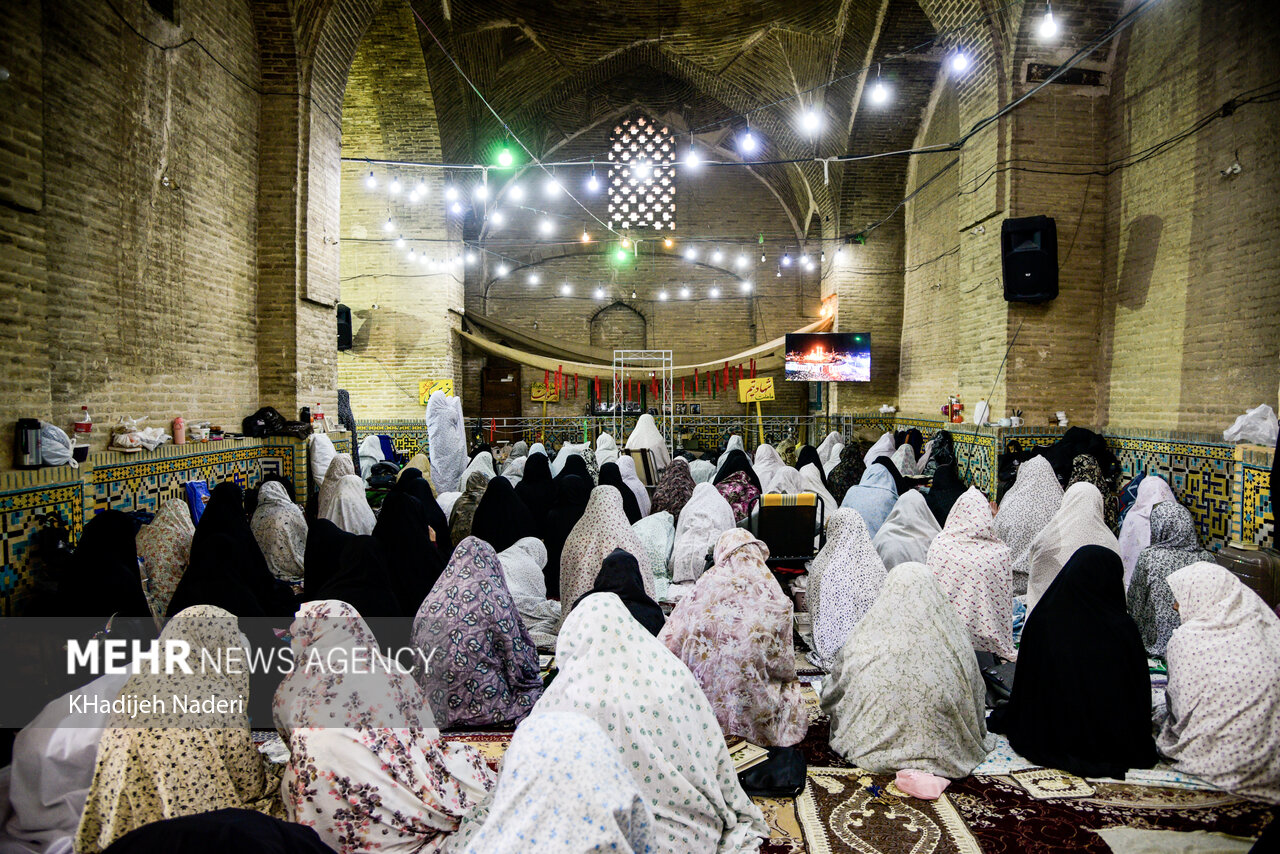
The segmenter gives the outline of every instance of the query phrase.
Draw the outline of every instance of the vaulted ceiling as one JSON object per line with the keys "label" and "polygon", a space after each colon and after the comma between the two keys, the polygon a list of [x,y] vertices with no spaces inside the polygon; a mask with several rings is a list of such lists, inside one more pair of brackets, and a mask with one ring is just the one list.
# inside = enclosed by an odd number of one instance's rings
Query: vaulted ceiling
{"label": "vaulted ceiling", "polygon": [[[414,0],[446,160],[481,162],[503,129],[436,44],[437,37],[492,106],[539,158],[550,159],[585,130],[637,104],[660,118],[687,142],[690,133],[719,159],[737,158],[733,132],[744,127],[743,113],[767,143],[758,160],[786,160],[885,150],[883,146],[910,146],[942,58],[941,49],[910,50],[936,36],[917,0],[633,0],[557,0],[532,3],[527,0]],[[846,186],[856,169],[810,163],[752,167],[782,203],[800,235],[834,234],[863,226],[845,219],[862,189]],[[892,110],[864,108],[865,67],[879,63],[877,71],[895,87]],[[816,140],[804,135],[796,122],[802,106],[822,109],[827,122]]]}

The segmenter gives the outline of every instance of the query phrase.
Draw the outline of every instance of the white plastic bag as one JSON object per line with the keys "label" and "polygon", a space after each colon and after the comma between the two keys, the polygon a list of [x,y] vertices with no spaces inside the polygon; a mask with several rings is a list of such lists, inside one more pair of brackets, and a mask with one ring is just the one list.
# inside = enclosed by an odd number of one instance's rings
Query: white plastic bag
{"label": "white plastic bag", "polygon": [[981,426],[986,424],[990,414],[990,410],[989,406],[985,400],[981,400],[975,408],[974,417],[974,424]]}
{"label": "white plastic bag", "polygon": [[1237,443],[1244,442],[1275,447],[1277,440],[1278,427],[1276,413],[1269,405],[1263,404],[1238,417],[1231,427],[1223,432],[1224,440]]}
{"label": "white plastic bag", "polygon": [[46,465],[69,465],[78,469],[78,463],[73,456],[73,444],[67,433],[57,426],[49,422],[41,421],[41,441],[42,463]]}

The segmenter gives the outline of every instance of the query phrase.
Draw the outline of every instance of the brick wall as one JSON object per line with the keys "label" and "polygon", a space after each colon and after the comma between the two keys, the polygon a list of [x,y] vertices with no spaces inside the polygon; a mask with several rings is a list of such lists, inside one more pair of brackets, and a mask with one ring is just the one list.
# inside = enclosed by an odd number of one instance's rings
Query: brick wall
{"label": "brick wall", "polygon": [[[1099,374],[1104,417],[1113,424],[1219,431],[1247,408],[1266,402],[1275,405],[1280,368],[1280,195],[1280,103],[1245,106],[1156,158],[1116,172],[1107,183],[1103,326],[1107,333]],[[1280,22],[1263,3],[1203,3],[1198,0],[1170,0],[1140,19],[1118,45],[1106,158],[1112,161],[1137,153],[1186,128],[1236,94],[1274,81]],[[1228,179],[1219,174],[1238,158],[1243,171]]]}
{"label": "brick wall", "polygon": [[4,311],[5,394],[0,395],[0,465],[10,465],[11,421],[20,416],[41,417],[67,427],[85,403],[96,418],[95,441],[106,439],[106,426],[119,415],[148,416],[157,425],[177,415],[235,425],[257,404],[255,292],[259,60],[248,6],[194,0],[181,6],[181,28],[161,18],[144,2],[117,4],[132,27],[154,42],[172,45],[193,34],[226,66],[225,70],[193,45],[162,52],[132,33],[108,5],[80,2],[9,4],[4,13],[7,36],[3,64],[14,76],[3,90],[6,149],[0,226],[6,235],[0,296]]}
{"label": "brick wall", "polygon": [[[431,266],[406,258],[409,250],[438,262],[458,257],[462,246],[448,226],[444,196],[446,178],[440,170],[373,167],[348,162],[342,165],[340,298],[353,312],[354,348],[337,354],[339,386],[349,390],[353,410],[363,418],[421,417],[424,410],[417,400],[419,379],[457,377],[459,348],[451,332],[458,322],[448,311],[462,309],[462,269]],[[348,78],[343,110],[342,156],[430,162],[441,160],[439,135],[422,50],[407,2],[387,2],[375,18],[360,45]],[[388,182],[395,178],[405,187],[397,196],[388,195]],[[364,184],[371,170],[377,175],[378,187],[372,191]],[[421,182],[426,194],[415,203],[409,197]],[[393,233],[382,230],[388,217],[396,223]],[[403,237],[406,245],[398,248],[395,243]]]}

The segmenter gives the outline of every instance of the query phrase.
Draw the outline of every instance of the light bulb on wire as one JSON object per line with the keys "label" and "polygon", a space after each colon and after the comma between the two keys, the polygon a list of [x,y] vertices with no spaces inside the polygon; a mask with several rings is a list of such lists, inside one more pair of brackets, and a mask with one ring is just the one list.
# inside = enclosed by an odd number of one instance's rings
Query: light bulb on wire
{"label": "light bulb on wire", "polygon": [[450,209],[453,214],[457,215],[461,215],[464,210],[460,202],[454,201]]}
{"label": "light bulb on wire", "polygon": [[697,256],[697,248],[691,245],[687,247],[684,253],[685,260],[691,261],[695,260]]}
{"label": "light bulb on wire", "polygon": [[389,233],[393,231],[395,227],[394,225],[394,221],[389,217],[383,225],[383,232]]}
{"label": "light bulb on wire", "polygon": [[403,248],[405,244],[405,241],[402,234],[397,237],[395,243],[396,248]]}
{"label": "light bulb on wire", "polygon": [[596,299],[604,299],[605,295],[604,289],[599,287],[595,290],[594,295]]}
{"label": "light bulb on wire", "polygon": [[584,227],[581,237],[581,243],[588,243],[592,240],[589,233]]}
{"label": "light bulb on wire", "polygon": [[663,239],[663,244],[664,248],[670,249],[674,246],[674,241],[669,237]]}
{"label": "light bulb on wire", "polygon": [[871,101],[876,104],[885,104],[889,99],[889,88],[883,83],[878,78],[871,91],[870,96]]}
{"label": "light bulb on wire", "polygon": [[552,220],[548,217],[544,216],[539,222],[539,230],[542,235],[549,235],[553,232],[554,226]]}
{"label": "light bulb on wire", "polygon": [[458,189],[453,185],[446,186],[445,195],[445,199],[448,201],[455,201],[458,197]]}
{"label": "light bulb on wire", "polygon": [[802,129],[811,137],[817,134],[821,127],[821,115],[815,108],[811,107],[802,113],[800,121]]}
{"label": "light bulb on wire", "polygon": [[532,272],[528,275],[527,280],[529,285],[535,286],[540,284],[540,276],[536,272]]}
{"label": "light bulb on wire", "polygon": [[781,259],[781,266],[791,266],[791,259],[788,253],[784,253]]}
{"label": "light bulb on wire", "polygon": [[416,258],[416,254],[414,249],[411,246],[406,253],[406,261],[413,262]]}
{"label": "light bulb on wire", "polygon": [[644,160],[637,160],[631,168],[632,175],[636,180],[644,181],[650,176],[651,168],[648,162]]}
{"label": "light bulb on wire", "polygon": [[684,161],[686,168],[692,171],[696,171],[701,166],[701,159],[696,149],[691,145],[687,153]]}
{"label": "light bulb on wire", "polygon": [[490,224],[495,228],[501,227],[505,221],[505,216],[501,210],[495,210],[490,214],[489,219]]}
{"label": "light bulb on wire", "polygon": [[375,189],[377,186],[377,179],[373,171],[371,171],[365,180],[365,184],[368,189]]}
{"label": "light bulb on wire", "polygon": [[658,293],[657,298],[661,301],[666,301],[668,298],[668,294],[666,290],[662,290]]}
{"label": "light bulb on wire", "polygon": [[497,160],[500,167],[505,168],[511,167],[513,163],[513,156],[509,148],[504,146],[499,153]]}
{"label": "light bulb on wire", "polygon": [[401,189],[401,184],[398,178],[393,178],[388,185],[388,193],[393,196],[398,195]]}
{"label": "light bulb on wire", "polygon": [[509,267],[505,264],[499,264],[496,270],[497,276],[501,278],[507,276],[509,272]]}
{"label": "light bulb on wire", "polygon": [[740,285],[740,290],[744,293],[749,293],[752,291],[753,285],[750,280],[743,280]]}
{"label": "light bulb on wire", "polygon": [[487,184],[481,183],[476,186],[474,193],[475,198],[479,200],[485,200],[488,195],[488,189]]}
{"label": "light bulb on wire", "polygon": [[720,289],[717,287],[712,287],[708,293],[709,297],[713,299],[718,298],[720,294]]}
{"label": "light bulb on wire", "polygon": [[740,253],[737,257],[735,262],[737,267],[740,269],[742,269],[749,265],[749,260],[746,255]]}
{"label": "light bulb on wire", "polygon": [[721,250],[717,247],[713,252],[711,257],[712,263],[720,263],[723,259],[723,254]]}
{"label": "light bulb on wire", "polygon": [[1051,4],[1047,3],[1045,15],[1041,20],[1038,27],[1038,34],[1041,39],[1047,40],[1056,37],[1059,31],[1059,25],[1053,16]]}
{"label": "light bulb on wire", "polygon": [[740,150],[746,153],[751,153],[756,150],[758,144],[749,127],[739,139],[738,142]]}
{"label": "light bulb on wire", "polygon": [[600,187],[600,183],[593,168],[591,173],[586,183],[586,186],[589,191],[594,193],[598,191]]}
{"label": "light bulb on wire", "polygon": [[558,181],[553,177],[549,177],[544,184],[544,192],[549,197],[554,197],[558,195],[562,188]]}
{"label": "light bulb on wire", "polygon": [[471,265],[475,263],[477,259],[476,253],[472,251],[466,252],[465,260],[465,264]]}
{"label": "light bulb on wire", "polygon": [[690,289],[687,287],[682,287],[679,294],[681,299],[688,299],[690,295]]}
{"label": "light bulb on wire", "polygon": [[517,202],[521,201],[524,197],[524,188],[518,183],[513,183],[508,190],[508,196],[512,201]]}
{"label": "light bulb on wire", "polygon": [[959,73],[963,72],[969,68],[970,61],[967,55],[962,50],[958,50],[952,55],[950,64],[953,71]]}
{"label": "light bulb on wire", "polygon": [[560,292],[562,296],[568,296],[572,294],[572,288],[570,284],[566,282],[562,284],[560,288]]}

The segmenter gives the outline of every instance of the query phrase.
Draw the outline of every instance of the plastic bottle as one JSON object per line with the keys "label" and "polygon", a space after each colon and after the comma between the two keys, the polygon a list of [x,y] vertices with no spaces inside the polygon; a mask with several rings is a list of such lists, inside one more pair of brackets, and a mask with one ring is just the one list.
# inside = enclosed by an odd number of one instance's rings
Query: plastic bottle
{"label": "plastic bottle", "polygon": [[172,424],[173,434],[173,443],[178,446],[186,443],[186,433],[185,422],[181,415],[174,419]]}
{"label": "plastic bottle", "polygon": [[82,438],[87,439],[92,430],[92,421],[87,406],[82,406],[82,412],[81,417],[78,421],[74,422],[73,429],[77,441]]}

